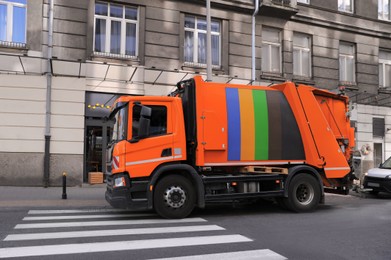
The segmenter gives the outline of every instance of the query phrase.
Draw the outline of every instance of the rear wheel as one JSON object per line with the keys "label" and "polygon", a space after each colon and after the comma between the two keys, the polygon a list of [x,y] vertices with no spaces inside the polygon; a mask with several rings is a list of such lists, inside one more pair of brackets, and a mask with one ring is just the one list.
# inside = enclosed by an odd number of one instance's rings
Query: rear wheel
{"label": "rear wheel", "polygon": [[320,186],[317,180],[312,176],[308,174],[302,173],[293,178],[289,185],[288,198],[285,198],[285,205],[291,210],[297,212],[307,212],[312,211],[318,206],[320,199],[321,193]]}
{"label": "rear wheel", "polygon": [[157,213],[161,216],[165,218],[185,218],[191,213],[194,208],[196,202],[194,189],[190,181],[186,178],[182,176],[178,175],[170,175],[165,177],[158,182],[154,194],[154,207]]}

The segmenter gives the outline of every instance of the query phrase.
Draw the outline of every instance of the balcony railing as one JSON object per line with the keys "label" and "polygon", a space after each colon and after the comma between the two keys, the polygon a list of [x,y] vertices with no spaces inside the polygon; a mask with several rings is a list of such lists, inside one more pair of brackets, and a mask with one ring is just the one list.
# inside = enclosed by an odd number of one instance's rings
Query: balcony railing
{"label": "balcony railing", "polygon": [[260,3],[260,8],[259,10],[261,15],[272,16],[289,19],[290,17],[294,15],[298,12],[297,5],[297,0],[261,0]]}
{"label": "balcony railing", "polygon": [[4,41],[0,41],[0,47],[17,48],[22,49],[26,48],[26,44],[24,43],[12,42]]}

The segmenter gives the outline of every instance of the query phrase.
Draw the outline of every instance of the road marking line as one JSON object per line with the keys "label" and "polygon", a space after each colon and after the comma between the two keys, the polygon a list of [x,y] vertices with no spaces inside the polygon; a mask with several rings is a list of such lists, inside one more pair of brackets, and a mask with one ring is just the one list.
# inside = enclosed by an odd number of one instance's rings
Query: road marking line
{"label": "road marking line", "polygon": [[81,222],[69,222],[47,223],[21,224],[17,224],[14,229],[22,229],[45,228],[59,228],[74,227],[97,226],[105,226],[128,225],[154,224],[186,223],[199,222],[206,222],[206,220],[201,218],[187,218],[183,219],[155,219],[133,220],[127,220],[107,221],[103,221]]}
{"label": "road marking line", "polygon": [[[123,212],[130,213],[132,212],[128,210],[116,209],[88,209],[84,210],[29,210],[28,213],[30,215],[50,214],[65,214],[84,213],[94,213],[113,212]],[[136,215],[137,215],[137,213],[133,214]],[[156,214],[152,214],[150,215],[154,215]]]}
{"label": "road marking line", "polygon": [[155,216],[157,215],[147,214],[140,214],[136,215],[132,214],[107,214],[105,215],[87,215],[67,216],[49,216],[31,217],[27,217],[23,218],[23,221],[30,221],[49,220],[62,220],[69,219],[67,220],[76,219],[88,219],[109,218],[116,218],[135,217],[142,217]]}
{"label": "road marking line", "polygon": [[0,248],[0,258],[23,257],[36,256],[61,255],[87,253],[103,252],[147,249],[151,249],[175,247],[192,246],[217,244],[221,244],[245,242],[251,242],[252,240],[246,237],[239,235],[221,235],[217,236],[206,236],[190,237],[176,238],[156,239],[110,242],[88,243],[71,244],[51,245],[20,247]]}
{"label": "road marking line", "polygon": [[230,252],[214,254],[197,255],[180,257],[165,258],[151,259],[152,260],[205,260],[209,259],[214,260],[218,259],[231,260],[281,260],[288,259],[283,256],[274,252],[274,251],[267,249],[263,249],[261,250],[252,250],[246,251]]}
{"label": "road marking line", "polygon": [[178,233],[189,232],[215,231],[226,230],[219,226],[215,225],[201,225],[197,226],[182,226],[172,227],[150,228],[123,229],[115,230],[102,230],[86,231],[64,232],[41,233],[25,234],[18,234],[8,235],[3,241],[17,241],[32,240],[55,239],[73,238],[92,237],[114,236],[127,235],[156,234]]}

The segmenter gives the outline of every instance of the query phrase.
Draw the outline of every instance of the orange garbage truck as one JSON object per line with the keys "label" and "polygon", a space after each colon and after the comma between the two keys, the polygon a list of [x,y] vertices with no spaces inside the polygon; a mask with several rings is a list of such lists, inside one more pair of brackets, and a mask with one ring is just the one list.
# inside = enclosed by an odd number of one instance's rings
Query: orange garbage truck
{"label": "orange garbage truck", "polygon": [[274,198],[281,206],[296,212],[306,212],[314,210],[320,203],[324,203],[324,189],[328,188],[341,193],[348,191],[353,169],[351,165],[354,142],[354,129],[350,126],[348,97],[312,87],[288,82],[268,87],[205,82],[200,75],[178,83],[175,91],[168,96],[123,96],[115,101],[110,117],[115,121],[111,143],[108,148],[106,200],[114,207],[132,209],[153,209],[163,218],[183,218],[189,215],[195,207],[204,208],[206,204],[255,200],[262,198]]}

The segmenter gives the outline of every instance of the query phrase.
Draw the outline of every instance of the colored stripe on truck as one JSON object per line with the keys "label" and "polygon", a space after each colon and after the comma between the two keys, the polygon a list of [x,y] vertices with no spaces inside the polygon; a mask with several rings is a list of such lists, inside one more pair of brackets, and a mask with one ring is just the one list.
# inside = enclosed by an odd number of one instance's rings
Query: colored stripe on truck
{"label": "colored stripe on truck", "polygon": [[289,105],[281,92],[273,91],[244,89],[230,88],[226,88],[226,97],[228,121],[228,160],[233,161],[269,160],[280,159],[305,159],[304,151],[300,133],[295,119]]}

